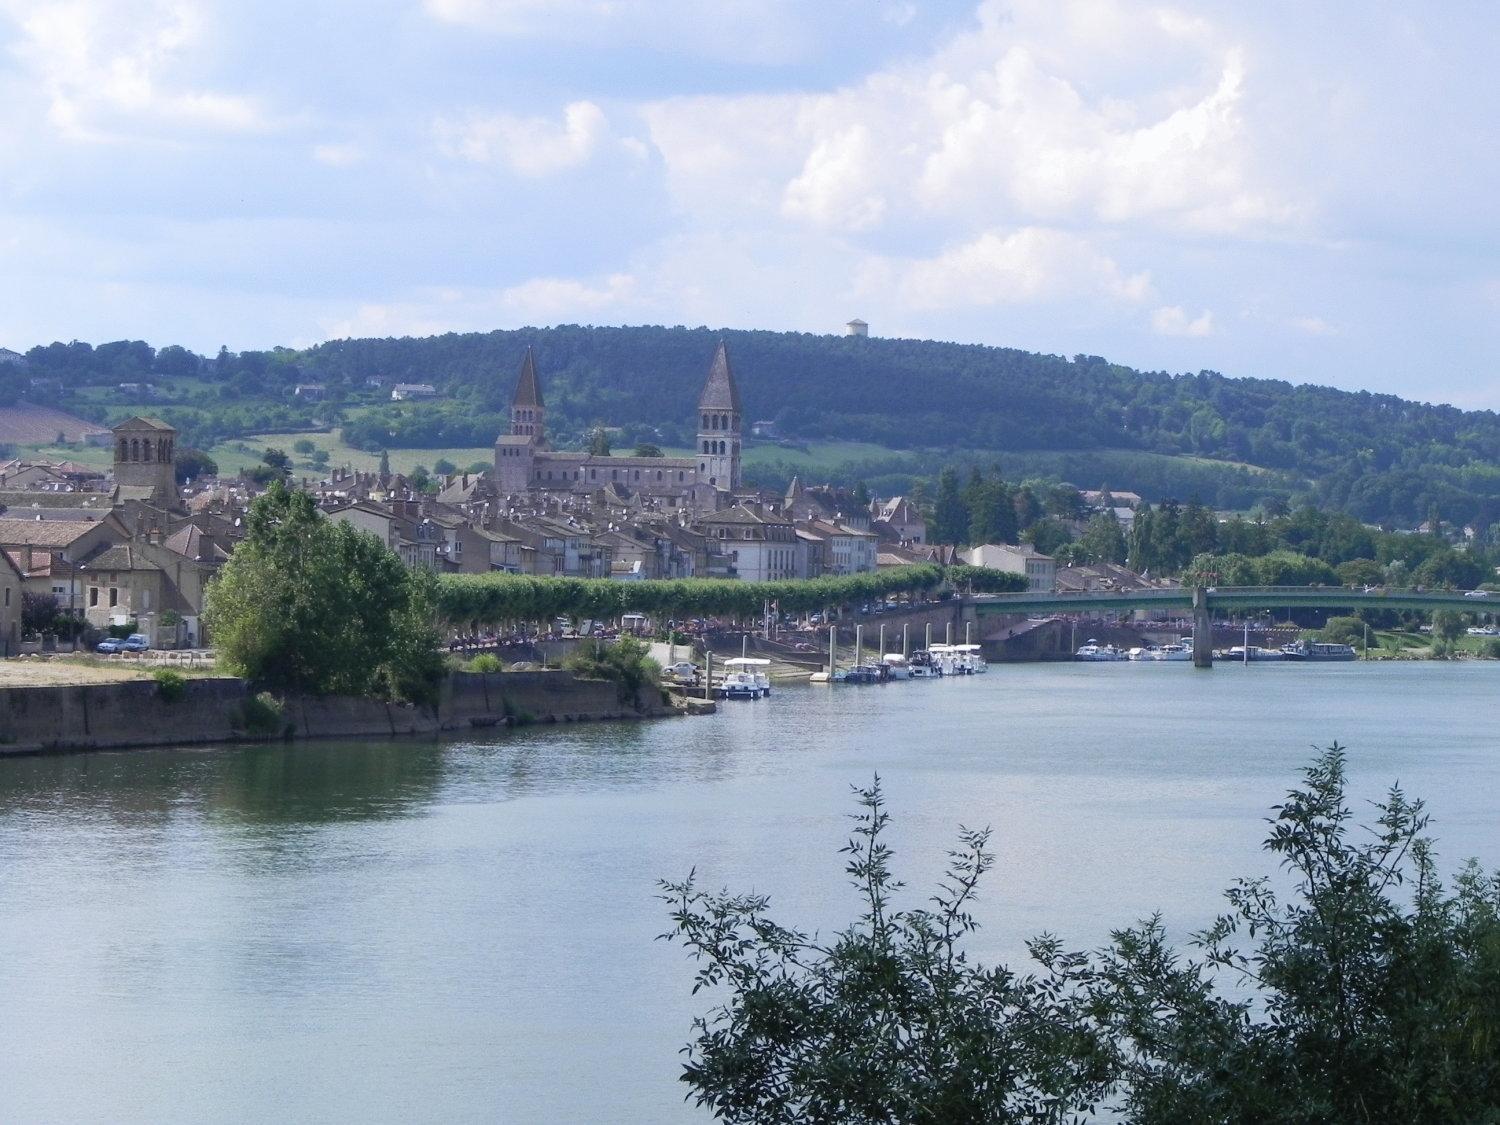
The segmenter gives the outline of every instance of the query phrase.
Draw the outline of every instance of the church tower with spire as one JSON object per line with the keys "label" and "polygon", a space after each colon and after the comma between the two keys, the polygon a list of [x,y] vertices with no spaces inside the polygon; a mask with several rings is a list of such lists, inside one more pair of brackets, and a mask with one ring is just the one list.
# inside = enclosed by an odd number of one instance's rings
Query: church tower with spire
{"label": "church tower with spire", "polygon": [[533,350],[529,345],[524,355],[510,411],[511,422],[510,433],[499,436],[495,448],[496,485],[502,494],[526,492],[533,481],[535,454],[547,448],[544,423],[545,409],[535,368]]}
{"label": "church tower with spire", "polygon": [[743,420],[741,401],[730,363],[725,343],[720,340],[698,406],[700,426],[698,436],[699,480],[721,490],[736,491],[741,487],[741,440]]}

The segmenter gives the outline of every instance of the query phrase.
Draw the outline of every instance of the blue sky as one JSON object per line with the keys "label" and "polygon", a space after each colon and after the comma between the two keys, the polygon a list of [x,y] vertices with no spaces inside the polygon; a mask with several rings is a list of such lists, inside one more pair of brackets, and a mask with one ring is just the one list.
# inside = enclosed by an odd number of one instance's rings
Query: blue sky
{"label": "blue sky", "polygon": [[661,323],[832,332],[857,315],[875,332],[1097,354],[1143,368],[1271,376],[1500,409],[1500,262],[1497,258],[1495,10],[1486,4],[1129,3],[1124,0],[817,0],[332,0],[0,0],[0,346],[131,337],[210,350],[307,344],[343,335],[397,335],[558,323]]}

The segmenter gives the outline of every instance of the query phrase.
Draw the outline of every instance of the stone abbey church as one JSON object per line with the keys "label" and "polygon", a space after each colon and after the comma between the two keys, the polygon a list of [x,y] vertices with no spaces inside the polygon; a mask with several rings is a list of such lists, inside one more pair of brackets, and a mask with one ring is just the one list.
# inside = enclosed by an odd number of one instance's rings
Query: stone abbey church
{"label": "stone abbey church", "polygon": [[545,408],[531,347],[524,355],[512,404],[510,432],[498,437],[495,448],[496,487],[503,494],[538,492],[585,494],[616,486],[619,490],[659,500],[666,506],[711,511],[729,505],[732,494],[741,487],[742,405],[724,342],[719,343],[697,406],[699,422],[695,457],[637,457],[554,451],[546,443]]}

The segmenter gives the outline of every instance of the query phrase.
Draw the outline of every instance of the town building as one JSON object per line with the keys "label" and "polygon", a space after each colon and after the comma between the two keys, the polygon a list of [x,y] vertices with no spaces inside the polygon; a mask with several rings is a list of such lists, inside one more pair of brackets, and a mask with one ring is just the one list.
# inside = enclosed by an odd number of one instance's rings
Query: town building
{"label": "town building", "polygon": [[959,552],[962,560],[971,565],[1027,576],[1030,591],[1050,593],[1056,590],[1057,565],[1053,558],[1038,551],[1029,544],[984,544]]}

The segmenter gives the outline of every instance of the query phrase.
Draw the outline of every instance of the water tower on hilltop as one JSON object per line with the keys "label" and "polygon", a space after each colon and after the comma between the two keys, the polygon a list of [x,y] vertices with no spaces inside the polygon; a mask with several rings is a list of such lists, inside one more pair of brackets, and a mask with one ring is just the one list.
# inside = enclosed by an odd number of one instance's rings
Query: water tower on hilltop
{"label": "water tower on hilltop", "polygon": [[856,318],[848,322],[845,327],[845,335],[849,337],[868,337],[869,331],[869,327],[867,323],[861,319]]}

